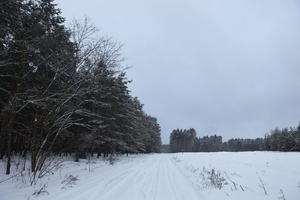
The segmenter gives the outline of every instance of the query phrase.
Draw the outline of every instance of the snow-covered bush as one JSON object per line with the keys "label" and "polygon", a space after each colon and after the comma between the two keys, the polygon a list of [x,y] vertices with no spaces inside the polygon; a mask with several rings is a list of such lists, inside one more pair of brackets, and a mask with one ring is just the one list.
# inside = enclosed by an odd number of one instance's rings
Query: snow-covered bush
{"label": "snow-covered bush", "polygon": [[66,177],[61,183],[65,186],[61,188],[65,188],[66,186],[70,187],[74,187],[72,186],[77,184],[75,183],[79,180],[78,176],[69,175],[67,176]]}
{"label": "snow-covered bush", "polygon": [[47,185],[45,184],[43,185],[38,189],[36,189],[32,195],[36,197],[42,195],[48,195],[49,193],[50,192],[46,191]]}
{"label": "snow-covered bush", "polygon": [[221,189],[226,185],[228,185],[228,183],[226,179],[221,172],[221,171],[213,169],[209,170],[208,170],[204,167],[203,167],[201,172],[200,173],[202,180],[203,184],[207,187],[211,187],[219,189]]}

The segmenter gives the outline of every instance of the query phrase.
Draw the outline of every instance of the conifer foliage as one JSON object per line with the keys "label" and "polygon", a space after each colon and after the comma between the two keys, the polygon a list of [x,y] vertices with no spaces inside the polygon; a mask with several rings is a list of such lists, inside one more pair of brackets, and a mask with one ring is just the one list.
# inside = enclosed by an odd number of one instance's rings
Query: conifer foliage
{"label": "conifer foliage", "polygon": [[132,97],[128,88],[129,81],[122,67],[121,45],[108,38],[97,36],[97,29],[86,19],[81,22],[75,21],[70,28],[66,27],[61,13],[52,0],[29,1],[25,0],[2,0],[0,6],[0,159],[6,159],[7,165],[6,174],[10,174],[11,156],[17,153],[30,156],[32,173],[42,169],[47,158],[54,154],[68,153],[74,156],[76,160],[90,153],[106,156],[110,154],[121,153],[158,152],[160,148],[160,128],[156,118],[147,115],[143,110],[143,106],[136,97]]}
{"label": "conifer foliage", "polygon": [[285,128],[281,129],[277,128],[271,130],[269,134],[266,134],[264,138],[249,139],[237,138],[232,138],[225,142],[222,141],[222,136],[213,135],[209,136],[197,137],[196,131],[193,129],[176,129],[171,132],[170,136],[170,140],[169,151],[174,152],[208,152],[227,151],[231,151],[235,152],[240,151],[300,151],[300,124],[295,128]]}

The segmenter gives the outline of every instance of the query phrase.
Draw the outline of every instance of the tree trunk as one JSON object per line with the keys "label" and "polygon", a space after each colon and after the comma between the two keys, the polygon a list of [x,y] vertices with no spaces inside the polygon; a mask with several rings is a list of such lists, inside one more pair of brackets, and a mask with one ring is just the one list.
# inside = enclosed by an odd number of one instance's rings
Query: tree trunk
{"label": "tree trunk", "polygon": [[31,139],[31,171],[34,172],[36,171],[37,153],[37,141],[36,128],[36,124],[37,120],[35,115],[35,118],[33,122],[33,127]]}
{"label": "tree trunk", "polygon": [[3,134],[4,134],[2,128],[3,130],[3,125],[4,125],[3,123],[0,133],[0,159],[4,159],[3,158],[6,152],[5,149],[6,145],[5,143],[6,139]]}
{"label": "tree trunk", "polygon": [[79,153],[80,152],[76,151],[75,156],[75,162],[79,162]]}
{"label": "tree trunk", "polygon": [[11,162],[11,142],[12,138],[11,131],[10,123],[9,121],[7,132],[7,160],[6,173],[7,175],[10,174]]}
{"label": "tree trunk", "polygon": [[11,163],[11,159],[12,143],[12,123],[14,119],[14,115],[15,115],[13,111],[11,110],[9,111],[8,111],[4,118],[1,132],[2,136],[6,136],[6,138],[7,144],[3,146],[6,146],[6,148],[7,162],[6,167],[6,173],[7,175],[10,174]]}

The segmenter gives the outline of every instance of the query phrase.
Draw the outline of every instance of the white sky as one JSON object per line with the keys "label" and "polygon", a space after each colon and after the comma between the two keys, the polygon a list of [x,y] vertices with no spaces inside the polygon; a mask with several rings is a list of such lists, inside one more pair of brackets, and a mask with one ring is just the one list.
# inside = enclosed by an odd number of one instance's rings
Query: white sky
{"label": "white sky", "polygon": [[172,129],[194,127],[197,131],[199,136],[214,134],[222,135],[224,139],[235,137],[261,137],[273,127],[296,126],[300,120],[300,0],[141,0],[56,0],[67,20],[78,19],[88,16],[92,21],[103,33],[125,44],[123,54],[127,59],[125,64],[132,66],[128,71],[128,77],[134,81],[130,86],[133,95],[137,96],[145,106],[146,112],[157,117],[162,129],[162,135],[163,143],[168,143],[169,134]]}

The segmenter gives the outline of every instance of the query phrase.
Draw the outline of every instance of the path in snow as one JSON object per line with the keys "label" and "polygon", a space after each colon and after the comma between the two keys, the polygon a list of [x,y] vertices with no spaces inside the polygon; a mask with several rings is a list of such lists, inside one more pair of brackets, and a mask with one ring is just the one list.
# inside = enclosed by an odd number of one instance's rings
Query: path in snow
{"label": "path in snow", "polygon": [[[100,159],[95,160],[89,165],[86,160],[82,160],[78,163],[66,159],[62,167],[56,170],[54,174],[43,178],[40,183],[33,187],[23,184],[20,177],[0,184],[0,200],[120,200],[200,200],[214,200],[219,199],[242,200],[276,200],[280,199],[295,200],[300,199],[300,167],[300,153],[292,152],[287,153],[279,152],[219,152],[217,153],[186,153],[164,154],[153,154],[133,155],[128,157],[122,156],[118,157],[118,161],[112,166]],[[208,172],[213,169],[219,173],[221,179],[226,181],[221,190],[212,187]],[[72,175],[80,179],[70,184],[65,184],[64,181]],[[38,197],[31,195],[36,191],[43,191]],[[8,177],[0,174],[0,181]],[[264,185],[268,195],[265,194],[262,184]],[[1,164],[0,169],[4,169],[4,163]],[[44,191],[40,189],[44,187]]]}
{"label": "path in snow", "polygon": [[105,175],[105,172],[99,174],[94,177],[83,186],[77,186],[70,192],[64,193],[55,197],[56,200],[64,200],[68,199],[77,200],[113,200],[117,199],[144,200],[164,200],[168,199],[177,200],[187,199],[192,200],[201,199],[201,194],[195,190],[192,184],[184,176],[175,165],[176,165],[169,155],[161,154],[159,155],[151,156],[151,155],[139,160],[138,162],[130,163],[129,162],[127,168],[115,168],[113,175],[109,176]]}

